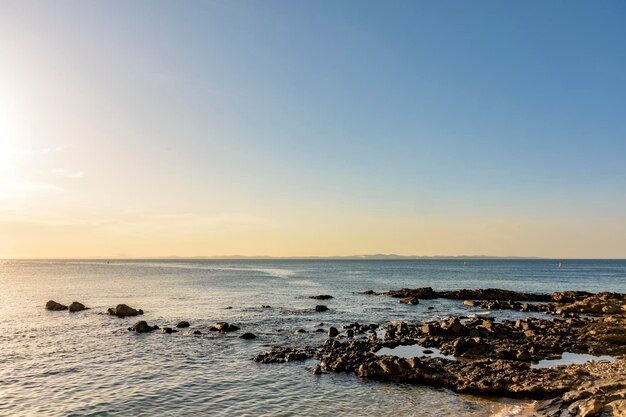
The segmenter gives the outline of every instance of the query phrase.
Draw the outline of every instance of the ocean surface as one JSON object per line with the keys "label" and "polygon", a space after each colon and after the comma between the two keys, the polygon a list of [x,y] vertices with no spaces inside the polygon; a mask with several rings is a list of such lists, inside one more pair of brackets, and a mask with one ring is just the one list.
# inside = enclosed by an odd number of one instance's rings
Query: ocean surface
{"label": "ocean surface", "polygon": [[[533,292],[573,290],[626,292],[626,261],[596,260],[567,260],[561,269],[554,260],[469,260],[465,267],[462,260],[152,260],[138,261],[114,260],[0,261],[0,416],[262,416],[314,415],[319,416],[407,415],[416,416],[491,416],[517,401],[460,395],[444,389],[360,380],[351,374],[312,375],[309,370],[317,361],[276,364],[256,364],[250,358],[274,345],[318,345],[326,335],[318,333],[295,334],[298,329],[314,331],[322,321],[323,329],[353,323],[379,323],[392,320],[432,320],[454,314],[471,314],[479,311],[450,300],[424,300],[417,306],[398,304],[397,299],[356,294],[363,291],[430,286],[437,290],[492,287]],[[141,319],[163,327],[187,319],[192,327],[176,334],[134,334],[125,329],[139,319],[110,317],[99,313],[122,302],[145,311]],[[216,321],[225,321],[242,327],[239,332],[206,336],[190,336],[185,333],[198,329],[204,332]],[[66,304],[78,300],[92,309],[77,313],[45,311],[44,304],[51,299]],[[330,293],[336,298],[318,302],[308,296]],[[248,331],[258,335],[256,340],[242,340],[237,336]],[[323,313],[313,312],[315,304],[325,304],[331,309]],[[510,317],[525,316],[516,312],[504,312]]]}

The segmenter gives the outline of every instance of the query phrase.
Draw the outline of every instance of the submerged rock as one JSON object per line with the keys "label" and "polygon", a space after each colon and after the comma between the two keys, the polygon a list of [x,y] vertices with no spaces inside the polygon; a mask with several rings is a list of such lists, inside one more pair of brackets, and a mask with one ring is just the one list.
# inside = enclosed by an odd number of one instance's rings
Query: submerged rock
{"label": "submerged rock", "polygon": [[255,339],[257,336],[255,334],[251,333],[248,332],[241,335],[240,338],[248,340]]}
{"label": "submerged rock", "polygon": [[324,312],[328,310],[328,307],[324,305],[316,305],[315,307],[315,311],[318,312]]}
{"label": "submerged rock", "polygon": [[69,312],[76,312],[86,310],[87,308],[86,306],[79,302],[74,301],[74,302],[71,303],[68,308]]}
{"label": "submerged rock", "polygon": [[46,304],[45,308],[48,310],[53,311],[59,311],[68,310],[68,307],[55,301],[51,300],[49,300]]}
{"label": "submerged rock", "polygon": [[419,304],[419,299],[416,297],[414,297],[410,296],[412,297],[407,297],[400,300],[399,303],[407,304],[411,305],[415,305]]}
{"label": "submerged rock", "polygon": [[176,326],[176,328],[186,328],[190,327],[190,323],[186,321],[180,321]]}
{"label": "submerged rock", "polygon": [[146,321],[138,321],[132,326],[128,328],[129,331],[133,331],[139,333],[150,332],[154,330],[158,329],[158,326],[149,326]]}
{"label": "submerged rock", "polygon": [[222,333],[226,332],[230,332],[239,330],[239,326],[231,325],[226,322],[217,322],[208,330],[213,331],[217,331]]}
{"label": "submerged rock", "polygon": [[164,334],[169,334],[174,333],[179,331],[175,329],[173,329],[170,327],[164,327],[162,328],[161,329],[161,333]]}
{"label": "submerged rock", "polygon": [[112,315],[119,317],[125,317],[141,315],[143,314],[143,310],[139,309],[135,309],[125,304],[120,304],[115,307],[107,309],[107,314]]}
{"label": "submerged rock", "polygon": [[330,295],[314,295],[316,296],[311,296],[308,298],[320,300],[324,300],[333,299],[334,297]]}

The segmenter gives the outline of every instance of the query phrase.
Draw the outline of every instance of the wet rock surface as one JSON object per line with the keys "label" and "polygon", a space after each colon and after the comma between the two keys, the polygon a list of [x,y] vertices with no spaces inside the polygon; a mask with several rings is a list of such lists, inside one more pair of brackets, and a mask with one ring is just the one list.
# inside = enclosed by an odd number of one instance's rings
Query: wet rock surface
{"label": "wet rock surface", "polygon": [[[558,410],[558,414],[536,414],[543,416],[594,416],[622,409],[626,403],[626,380],[622,358],[626,358],[626,319],[623,314],[626,300],[623,294],[609,293],[592,294],[578,290],[548,294],[523,293],[496,289],[446,291],[438,292],[428,288],[413,289],[402,289],[381,294],[408,301],[414,299],[448,298],[462,300],[467,306],[549,313],[560,317],[528,317],[518,321],[457,317],[428,322],[394,322],[364,325],[357,323],[345,325],[343,334],[335,327],[330,327],[327,341],[316,347],[275,347],[253,358],[260,363],[285,362],[315,358],[320,364],[312,372],[318,376],[323,371],[352,373],[364,379],[428,385],[448,388],[458,392],[553,400],[541,403],[545,410]],[[565,352],[596,355],[610,355],[619,359],[615,364],[568,365],[550,368],[530,366],[538,361],[559,358]],[[379,349],[418,345],[423,349],[420,357],[407,358],[378,354]],[[613,377],[613,385],[597,386],[597,366],[605,366]],[[578,391],[586,386],[584,393],[575,395],[566,393]],[[424,355],[436,348],[438,355]],[[579,316],[584,313],[595,313],[599,316]]]}
{"label": "wet rock surface", "polygon": [[77,312],[82,311],[87,309],[87,307],[81,303],[75,301],[71,303],[68,308],[69,312]]}
{"label": "wet rock surface", "polygon": [[68,307],[64,305],[53,300],[49,300],[46,304],[45,308],[48,310],[53,311],[59,311],[68,310]]}
{"label": "wet rock surface", "polygon": [[311,296],[309,297],[310,299],[323,300],[333,299],[334,297],[331,295],[314,295],[316,296]]}
{"label": "wet rock surface", "polygon": [[583,417],[592,416],[611,417],[626,416],[626,361],[621,361],[614,363],[602,363],[590,365],[581,365],[577,367],[582,371],[589,373],[589,378],[581,384],[573,387],[558,397],[532,404],[524,411],[523,415],[541,417],[569,417],[578,416]]}
{"label": "wet rock surface", "polygon": [[125,304],[118,304],[116,307],[107,309],[107,314],[119,317],[127,317],[141,315],[143,314],[143,310],[139,309],[135,309]]}
{"label": "wet rock surface", "polygon": [[132,326],[128,328],[129,331],[133,331],[138,333],[142,333],[151,332],[158,329],[160,327],[156,326],[152,326],[148,325],[146,321],[138,321]]}
{"label": "wet rock surface", "polygon": [[226,322],[216,322],[213,326],[209,328],[209,332],[210,331],[216,332],[215,331],[223,333],[226,332],[231,332],[236,331],[240,329],[238,326],[233,325]]}

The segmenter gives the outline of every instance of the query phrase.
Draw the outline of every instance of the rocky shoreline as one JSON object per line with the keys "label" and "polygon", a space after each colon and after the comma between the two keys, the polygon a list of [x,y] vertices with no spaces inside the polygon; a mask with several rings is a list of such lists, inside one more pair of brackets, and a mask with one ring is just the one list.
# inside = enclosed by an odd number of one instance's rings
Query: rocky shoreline
{"label": "rocky shoreline", "polygon": [[[329,372],[347,372],[371,380],[419,384],[447,388],[457,392],[545,400],[523,410],[524,415],[553,417],[582,416],[626,416],[626,294],[571,291],[548,294],[522,293],[496,289],[445,291],[438,292],[428,288],[395,290],[379,294],[369,290],[363,294],[399,298],[406,304],[419,304],[419,299],[447,298],[460,301],[469,306],[494,310],[508,309],[549,314],[557,317],[529,318],[517,321],[455,317],[429,323],[403,322],[364,325],[357,323],[344,326],[343,333],[330,327],[326,341],[318,346],[301,348],[278,346],[257,355],[254,360],[261,363],[288,362],[316,358],[320,363],[312,369],[314,374]],[[596,362],[587,364],[550,367],[536,367],[532,364],[543,360],[560,358],[564,354],[611,355],[615,363]],[[376,354],[383,348],[392,349],[399,346],[419,346],[422,350],[418,357],[404,357]]]}

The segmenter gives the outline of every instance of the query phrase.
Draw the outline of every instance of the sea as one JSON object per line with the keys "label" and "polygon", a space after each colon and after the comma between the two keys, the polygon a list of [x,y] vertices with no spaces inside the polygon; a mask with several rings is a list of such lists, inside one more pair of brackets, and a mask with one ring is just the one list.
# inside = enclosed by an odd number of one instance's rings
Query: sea
{"label": "sea", "polygon": [[[0,261],[0,416],[461,416],[496,416],[520,404],[520,400],[464,395],[440,388],[362,380],[346,373],[311,374],[315,360],[277,364],[259,364],[250,359],[273,346],[317,346],[327,336],[314,330],[354,323],[382,323],[395,320],[426,321],[452,316],[485,313],[454,300],[423,300],[417,305],[399,304],[396,298],[358,294],[366,290],[383,291],[405,287],[431,287],[436,290],[470,288],[495,288],[544,293],[562,290],[573,290],[626,292],[626,260],[566,260],[560,268],[558,260],[320,260],[181,260],[6,260]],[[127,332],[127,328],[139,319],[164,327],[188,320],[192,327],[173,334]],[[145,310],[143,317],[119,318],[102,314],[107,308],[122,303]],[[50,299],[67,305],[76,300],[91,308],[77,313],[46,311],[44,305]],[[237,332],[196,336],[189,334],[196,329],[204,333],[218,320],[240,326]],[[517,318],[527,315],[519,312],[497,312],[500,317]],[[308,298],[322,293],[335,298],[321,301]],[[239,338],[246,331],[258,335],[253,341]],[[327,312],[314,312],[317,304],[327,305]]]}

